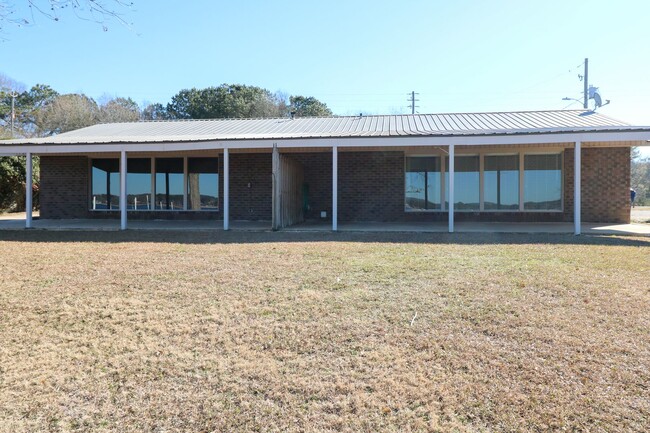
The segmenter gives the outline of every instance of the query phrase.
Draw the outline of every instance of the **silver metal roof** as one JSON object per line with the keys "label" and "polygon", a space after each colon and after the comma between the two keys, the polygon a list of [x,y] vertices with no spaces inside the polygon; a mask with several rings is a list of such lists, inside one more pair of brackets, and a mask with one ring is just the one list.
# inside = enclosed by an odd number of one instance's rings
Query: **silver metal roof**
{"label": "silver metal roof", "polygon": [[427,136],[465,136],[592,132],[611,132],[636,130],[649,131],[650,127],[633,126],[592,111],[582,110],[561,110],[557,111],[540,111],[391,115],[345,116],[337,117],[240,119],[161,121],[101,124],[49,137],[28,139],[0,141],[0,145],[31,144],[71,144],[183,142],[266,139],[329,138]]}

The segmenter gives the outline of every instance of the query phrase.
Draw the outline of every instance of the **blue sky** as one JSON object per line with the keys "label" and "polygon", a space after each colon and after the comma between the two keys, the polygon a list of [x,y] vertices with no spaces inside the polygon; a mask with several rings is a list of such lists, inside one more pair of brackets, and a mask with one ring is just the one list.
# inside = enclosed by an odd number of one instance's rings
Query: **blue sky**
{"label": "blue sky", "polygon": [[[79,20],[64,12],[57,23],[37,15],[35,24],[22,28],[7,26],[0,47],[3,60],[0,72],[29,86],[38,83],[47,83],[60,92],[83,92],[97,99],[103,95],[132,97],[138,104],[146,101],[166,103],[181,89],[232,83],[255,85],[296,95],[314,96],[328,104],[336,114],[409,113],[408,92],[418,91],[418,112],[459,112],[580,108],[580,104],[562,101],[563,97],[581,98],[582,84],[578,78],[584,58],[589,57],[589,80],[611,104],[601,109],[602,113],[639,125],[650,125],[650,79],[649,31],[650,1],[419,1],[415,0],[243,1],[200,1],[136,0],[133,10],[125,12],[125,18],[134,24],[131,29],[111,21],[106,32],[96,23]],[[18,14],[25,0],[14,0]]]}

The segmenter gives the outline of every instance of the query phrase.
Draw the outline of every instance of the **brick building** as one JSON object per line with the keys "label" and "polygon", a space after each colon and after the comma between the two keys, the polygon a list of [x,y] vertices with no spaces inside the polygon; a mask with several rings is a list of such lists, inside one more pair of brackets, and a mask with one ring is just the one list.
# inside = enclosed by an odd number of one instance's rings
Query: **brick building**
{"label": "brick building", "polygon": [[632,126],[588,110],[278,119],[239,119],[103,124],[46,138],[5,141],[0,146],[0,154],[23,154],[40,157],[41,180],[40,189],[41,218],[54,219],[83,218],[116,218],[126,229],[128,219],[220,219],[227,230],[230,220],[266,220],[276,229],[310,220],[327,221],[335,231],[339,222],[388,221],[412,222],[447,221],[452,232],[454,221],[574,222],[578,234],[581,221],[628,223],[630,218],[630,147],[646,144],[650,137],[650,128]]}

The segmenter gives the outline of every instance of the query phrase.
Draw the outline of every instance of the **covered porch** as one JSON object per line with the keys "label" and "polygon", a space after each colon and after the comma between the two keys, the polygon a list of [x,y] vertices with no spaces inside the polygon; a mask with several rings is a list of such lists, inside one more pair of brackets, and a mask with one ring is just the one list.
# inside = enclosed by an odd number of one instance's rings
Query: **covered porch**
{"label": "covered porch", "polygon": [[[85,213],[58,220],[61,227],[112,228],[119,216],[119,229],[159,228],[231,229],[233,219],[238,229],[270,230],[433,231],[566,232],[568,226],[575,235],[582,233],[582,172],[583,149],[630,148],[626,142],[520,142],[506,143],[498,137],[476,146],[464,143],[432,145],[426,140],[410,140],[406,146],[379,146],[377,140],[359,147],[359,140],[333,140],[331,147],[308,147],[300,140],[264,147],[207,147],[189,152],[160,150],[156,152],[128,151],[86,154],[90,183]],[[541,167],[543,172],[554,172],[552,179],[543,178],[536,183],[552,182],[559,195],[540,203],[530,202],[525,190],[527,170],[538,170],[548,159],[553,167]],[[31,211],[32,189],[28,183],[26,190],[27,210],[23,227],[36,227]],[[200,187],[202,176],[212,181],[214,189],[209,195]],[[36,224],[52,229],[56,224],[47,217]],[[424,178],[424,184],[412,186],[411,173]],[[32,154],[27,153],[27,178],[31,180]],[[145,185],[145,192],[130,191],[136,181]],[[250,210],[257,217],[248,219],[248,212],[233,212],[232,207]],[[99,195],[95,190],[95,170],[102,182]],[[494,163],[504,159],[514,163],[513,167]],[[412,189],[425,190],[421,199]],[[206,212],[203,208],[205,196],[209,198]],[[107,220],[95,223],[85,222],[103,218]],[[528,155],[537,157],[529,165]],[[514,185],[504,190],[507,181]],[[468,200],[467,187],[473,191]],[[231,194],[233,177],[235,194]],[[312,196],[318,196],[316,207]],[[233,167],[233,157],[239,158]]]}

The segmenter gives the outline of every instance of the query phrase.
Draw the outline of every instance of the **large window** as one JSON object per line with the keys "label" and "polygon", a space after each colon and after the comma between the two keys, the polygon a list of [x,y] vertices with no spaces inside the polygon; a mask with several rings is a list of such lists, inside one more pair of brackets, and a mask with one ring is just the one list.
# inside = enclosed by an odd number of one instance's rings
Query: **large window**
{"label": "large window", "polygon": [[218,162],[216,158],[188,158],[188,182],[187,189],[189,202],[188,207],[193,210],[219,210]]}
{"label": "large window", "polygon": [[93,159],[91,166],[92,168],[91,173],[92,180],[91,187],[92,198],[92,210],[104,210],[119,209],[119,193],[120,189],[119,166],[119,159]]}
{"label": "large window", "polygon": [[[127,158],[126,188],[127,210],[150,211],[177,211],[181,210],[214,211],[219,210],[219,187],[218,158],[200,158]],[[91,164],[91,210],[119,210],[120,178],[120,164],[118,158],[112,159],[92,159]]]}
{"label": "large window", "polygon": [[524,210],[562,210],[562,174],[561,165],[562,159],[561,154],[548,154],[544,155],[524,155]]}
{"label": "large window", "polygon": [[519,155],[496,155],[492,156],[484,156],[484,210],[519,210]]}
{"label": "large window", "polygon": [[441,157],[407,157],[406,162],[405,185],[405,210],[430,210],[441,209]]}
{"label": "large window", "polygon": [[183,209],[184,187],[184,163],[183,158],[156,158],[155,163],[155,170],[156,174],[155,179],[155,209],[162,210],[176,210]]}
{"label": "large window", "polygon": [[152,190],[151,171],[151,158],[133,158],[127,160],[127,210],[152,210],[151,197]]}
{"label": "large window", "polygon": [[[457,210],[480,210],[480,158],[477,154],[472,156],[455,156],[454,194],[454,208]],[[445,185],[446,199],[445,204],[448,208],[449,186],[449,170],[445,174]],[[449,167],[449,159],[447,156],[446,161],[446,167]]]}
{"label": "large window", "polygon": [[[562,211],[563,203],[562,197],[563,191],[562,153],[530,153],[521,152],[514,154],[501,154],[455,155],[454,174],[454,209],[458,211],[484,211],[488,212],[505,211],[557,212]],[[405,161],[405,211],[449,210],[449,157],[432,155],[431,156],[406,156]]]}

